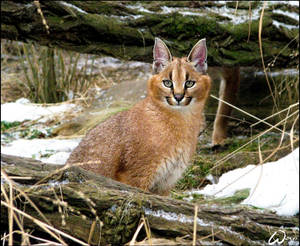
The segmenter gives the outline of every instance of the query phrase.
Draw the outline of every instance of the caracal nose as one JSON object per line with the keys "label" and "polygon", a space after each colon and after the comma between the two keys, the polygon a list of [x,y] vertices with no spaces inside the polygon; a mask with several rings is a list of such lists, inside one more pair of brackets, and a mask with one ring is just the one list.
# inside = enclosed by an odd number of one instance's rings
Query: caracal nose
{"label": "caracal nose", "polygon": [[175,98],[177,102],[179,102],[183,99],[184,95],[185,94],[174,94],[174,98]]}

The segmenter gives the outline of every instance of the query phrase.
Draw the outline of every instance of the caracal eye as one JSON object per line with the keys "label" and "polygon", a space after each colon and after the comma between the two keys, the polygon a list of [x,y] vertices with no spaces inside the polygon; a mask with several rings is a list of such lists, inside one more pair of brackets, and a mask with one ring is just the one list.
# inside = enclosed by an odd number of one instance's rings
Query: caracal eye
{"label": "caracal eye", "polygon": [[162,81],[164,86],[168,88],[171,88],[173,86],[173,82],[170,80],[164,80]]}
{"label": "caracal eye", "polygon": [[194,86],[195,85],[195,81],[191,80],[187,80],[185,83],[185,87],[188,88],[190,88]]}

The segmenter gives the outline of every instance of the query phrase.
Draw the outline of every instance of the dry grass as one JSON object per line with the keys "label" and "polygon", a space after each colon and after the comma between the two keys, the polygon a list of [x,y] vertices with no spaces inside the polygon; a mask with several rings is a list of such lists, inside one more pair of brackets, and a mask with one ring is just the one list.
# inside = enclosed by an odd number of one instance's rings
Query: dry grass
{"label": "dry grass", "polygon": [[[294,119],[294,115],[295,116],[299,115],[299,109],[298,107],[299,103],[295,103],[283,111],[287,111],[287,114],[285,118],[278,122],[274,125],[271,124],[262,119],[260,119],[248,113],[246,114],[253,117],[258,120],[257,123],[259,122],[263,122],[270,126],[269,128],[252,137],[252,139],[232,152],[216,162],[213,168],[209,171],[211,171],[216,168],[223,164],[231,158],[237,153],[244,148],[253,142],[260,139],[262,136],[269,132],[274,130],[275,129],[281,132],[281,136],[282,136],[278,147],[267,157],[263,160],[262,159],[262,164],[272,157],[281,146],[283,137],[287,134],[290,138],[290,145],[293,146],[292,149],[294,148],[294,145],[299,142],[299,137],[295,135],[294,136],[294,131],[292,127],[289,133],[286,129],[286,125],[287,123],[290,119]],[[293,127],[295,125],[298,120],[297,116],[293,123]],[[279,126],[283,126],[283,129],[280,129]],[[233,105],[232,105],[235,109],[239,109]],[[262,151],[258,151],[259,155]],[[226,104],[230,105],[230,104],[226,102]],[[242,112],[245,112],[240,109]],[[275,115],[270,116],[271,117]],[[222,99],[217,99],[220,100]]]}
{"label": "dry grass", "polygon": [[9,41],[5,40],[1,40],[1,103],[10,102],[14,101],[19,98],[26,97],[26,87],[22,82],[25,78],[18,72],[20,69],[19,61],[16,57],[18,56],[18,51],[16,48],[16,42]]}
{"label": "dry grass", "polygon": [[3,76],[2,74],[1,77],[1,104],[4,103],[9,102],[13,102],[17,99],[28,96],[27,95],[26,90],[26,86],[19,82],[20,78],[18,75],[19,74],[15,74],[11,73],[11,74]]}
{"label": "dry grass", "polygon": [[[43,184],[43,182],[69,168],[71,166],[63,166],[63,167],[54,171],[44,178],[40,180],[35,184],[26,189],[21,189],[17,183],[12,180],[15,179],[30,179],[31,177],[9,177],[4,170],[1,170],[1,178],[3,181],[1,184],[1,206],[5,206],[8,210],[8,217],[9,223],[8,234],[2,235],[1,240],[4,245],[7,240],[8,245],[14,245],[14,234],[20,234],[22,237],[22,241],[21,245],[40,245],[38,244],[32,244],[30,238],[41,242],[41,245],[68,245],[63,238],[66,238],[80,245],[89,245],[89,244],[78,239],[69,234],[55,228],[46,217],[29,197],[27,192],[42,186],[48,186],[48,184]],[[57,242],[31,235],[24,227],[23,224],[24,218],[31,220],[35,224],[52,237],[57,240]],[[95,216],[95,223],[98,223],[102,227],[103,225],[96,213],[95,207],[96,205],[80,191],[71,190],[84,200],[88,206],[90,211]],[[56,200],[47,199],[55,205],[57,205],[62,217],[62,224],[64,220],[64,214],[62,211],[62,207],[72,212],[72,207],[63,201],[62,192],[60,198],[55,193]],[[14,205],[21,200],[23,204],[29,203],[33,209],[37,212],[41,219],[38,219],[18,208]],[[93,164],[96,162],[89,162],[87,163],[74,163],[73,166],[80,166],[86,164]],[[9,192],[7,195],[7,190],[4,186],[5,182],[9,187]],[[93,225],[90,231],[90,237],[93,237]],[[73,211],[74,212],[83,217],[85,217],[77,211]],[[12,227],[16,223],[17,228]]]}
{"label": "dry grass", "polygon": [[[13,42],[1,41],[1,52],[4,57],[1,62],[2,67],[1,74],[2,79],[1,84],[1,102],[6,102],[13,101],[21,97],[25,97],[36,103],[53,103],[60,102],[72,99],[77,99],[87,95],[90,87],[96,85],[96,78],[92,75],[94,70],[94,57],[91,58],[87,55],[82,55],[78,53],[56,49],[52,49],[47,47],[30,44],[26,44],[18,42]],[[79,62],[83,63],[80,66]],[[10,71],[17,71],[13,73]]]}
{"label": "dry grass", "polygon": [[[29,97],[34,103],[51,103],[60,102],[76,98],[81,94],[85,94],[91,84],[92,73],[94,66],[94,59],[91,60],[90,68],[90,72],[88,72],[88,66],[89,60],[87,55],[83,66],[78,70],[79,60],[81,55],[78,53],[66,51],[59,49],[54,49],[46,47],[38,47],[32,44],[22,44],[22,50],[25,55],[25,59],[21,59],[21,62],[26,81]],[[22,58],[22,53],[20,50],[20,57]]]}

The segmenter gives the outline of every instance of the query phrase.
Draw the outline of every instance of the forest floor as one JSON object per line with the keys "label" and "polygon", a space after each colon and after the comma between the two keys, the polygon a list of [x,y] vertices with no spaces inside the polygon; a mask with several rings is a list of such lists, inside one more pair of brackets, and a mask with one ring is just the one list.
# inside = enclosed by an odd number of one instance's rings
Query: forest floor
{"label": "forest floor", "polygon": [[[22,101],[13,109],[3,110],[6,104],[12,105],[16,100],[26,96],[21,84],[16,82],[24,80],[24,76],[20,70],[3,66],[1,70],[2,81],[1,86],[1,137],[2,153],[12,154],[39,159],[45,162],[63,164],[68,156],[88,130],[111,115],[120,111],[129,109],[132,105],[146,96],[146,83],[151,74],[151,65],[138,62],[121,63],[117,60],[103,57],[99,59],[100,68],[89,90],[79,98],[53,105],[59,108],[54,110],[52,105],[37,105]],[[211,148],[211,138],[213,127],[213,116],[207,116],[207,129],[200,135],[196,154],[192,165],[188,168],[171,193],[172,197],[178,199],[187,199],[190,195],[186,192],[196,189],[201,189],[207,185],[217,183],[222,174],[235,169],[245,167],[250,164],[257,165],[261,160],[276,161],[291,152],[291,144],[295,150],[299,145],[299,132],[295,130],[292,134],[296,141],[292,141],[287,131],[283,134],[273,129],[263,134],[268,128],[261,125],[253,127],[246,121],[242,119],[232,119],[229,124],[228,137],[224,146],[217,148]],[[26,110],[19,105],[33,107],[31,112],[41,112],[37,109],[46,108],[49,112],[29,120],[15,119],[5,120],[9,114],[15,116]],[[213,200],[213,202],[230,203],[234,202],[238,203],[246,198],[249,194],[249,190],[242,190],[229,199]],[[194,195],[192,201],[201,201],[205,197],[201,195]],[[15,60],[10,63],[17,67]],[[26,154],[26,146],[30,147]],[[257,138],[260,133],[261,137]]]}

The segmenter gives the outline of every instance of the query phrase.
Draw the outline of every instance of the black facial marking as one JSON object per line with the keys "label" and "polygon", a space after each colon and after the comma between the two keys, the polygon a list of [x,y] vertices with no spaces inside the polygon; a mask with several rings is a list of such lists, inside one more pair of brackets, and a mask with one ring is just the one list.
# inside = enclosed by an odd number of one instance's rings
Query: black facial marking
{"label": "black facial marking", "polygon": [[186,72],[186,76],[185,80],[186,82],[189,78],[189,74],[190,73]]}
{"label": "black facial marking", "polygon": [[173,70],[171,70],[169,74],[170,81],[171,79],[172,81],[172,77],[173,73],[172,75]]}

